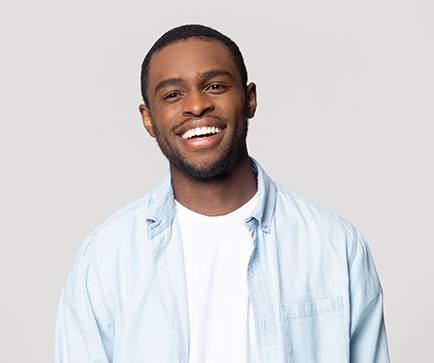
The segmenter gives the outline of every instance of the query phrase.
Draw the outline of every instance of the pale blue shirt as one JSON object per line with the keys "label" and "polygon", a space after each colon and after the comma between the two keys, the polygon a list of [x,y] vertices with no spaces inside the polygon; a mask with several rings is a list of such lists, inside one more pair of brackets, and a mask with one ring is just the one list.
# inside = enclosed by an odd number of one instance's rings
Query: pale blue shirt
{"label": "pale blue shirt", "polygon": [[[247,284],[253,312],[259,361],[263,363],[273,362],[316,363],[385,363],[389,361],[383,314],[383,293],[366,240],[356,228],[332,212],[272,181],[256,160],[250,159],[258,181],[257,205],[244,223],[252,237],[254,246],[247,269]],[[57,318],[55,346],[55,363],[144,363],[187,363],[189,358],[189,317],[182,244],[169,172],[158,187],[110,217],[85,239],[62,291]]]}

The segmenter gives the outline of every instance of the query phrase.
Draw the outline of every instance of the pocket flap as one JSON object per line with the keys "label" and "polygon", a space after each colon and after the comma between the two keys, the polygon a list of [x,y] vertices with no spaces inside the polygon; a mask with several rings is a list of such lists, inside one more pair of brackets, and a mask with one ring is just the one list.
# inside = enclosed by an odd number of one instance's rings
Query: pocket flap
{"label": "pocket flap", "polygon": [[325,298],[317,300],[298,303],[288,304],[281,305],[282,313],[284,318],[286,319],[301,318],[333,311],[338,311],[342,310],[343,306],[343,301],[341,297],[335,297],[331,298]]}

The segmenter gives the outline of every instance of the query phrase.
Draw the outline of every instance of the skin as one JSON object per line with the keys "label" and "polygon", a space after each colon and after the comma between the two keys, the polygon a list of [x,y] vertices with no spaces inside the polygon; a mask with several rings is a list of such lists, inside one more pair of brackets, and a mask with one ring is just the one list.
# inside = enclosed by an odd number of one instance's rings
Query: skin
{"label": "skin", "polygon": [[[257,181],[251,169],[246,145],[247,119],[253,118],[256,108],[256,87],[254,83],[243,85],[238,69],[227,48],[220,41],[191,38],[186,40],[179,41],[160,50],[153,55],[150,62],[147,90],[148,105],[140,104],[139,110],[145,127],[150,136],[156,139],[163,153],[169,160],[172,182],[175,199],[184,206],[198,213],[210,216],[224,215],[238,208],[249,200],[257,192]],[[212,145],[199,148],[192,148],[185,144],[179,134],[196,123],[205,120],[210,120],[225,129]]]}

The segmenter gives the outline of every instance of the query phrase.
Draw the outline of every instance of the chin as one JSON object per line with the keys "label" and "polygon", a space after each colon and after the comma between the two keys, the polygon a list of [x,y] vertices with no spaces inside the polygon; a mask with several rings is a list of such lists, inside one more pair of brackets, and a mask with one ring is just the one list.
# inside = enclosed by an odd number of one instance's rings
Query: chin
{"label": "chin", "polygon": [[192,163],[184,161],[177,165],[182,171],[195,179],[202,180],[209,180],[218,178],[224,176],[229,169],[232,165],[232,158],[222,157],[217,160],[213,162],[209,161],[204,161],[196,163]]}

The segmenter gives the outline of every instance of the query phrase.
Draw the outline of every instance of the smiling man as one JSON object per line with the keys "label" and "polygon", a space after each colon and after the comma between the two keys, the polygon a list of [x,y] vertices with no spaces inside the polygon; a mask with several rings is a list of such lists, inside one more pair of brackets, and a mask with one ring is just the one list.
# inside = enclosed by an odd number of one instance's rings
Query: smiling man
{"label": "smiling man", "polygon": [[56,330],[56,362],[83,363],[87,362],[156,363],[256,362],[381,363],[389,361],[383,314],[383,293],[367,243],[357,229],[332,212],[274,182],[256,160],[249,156],[246,145],[248,119],[254,117],[256,106],[256,85],[247,81],[247,73],[241,53],[233,41],[215,30],[201,25],[186,25],[169,30],[150,49],[142,64],[141,87],[144,103],[139,107],[144,126],[169,161],[169,171],[160,185],[109,218],[85,239],[61,295]]}

